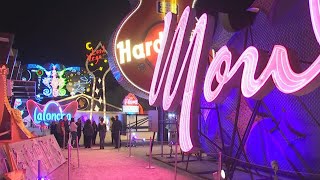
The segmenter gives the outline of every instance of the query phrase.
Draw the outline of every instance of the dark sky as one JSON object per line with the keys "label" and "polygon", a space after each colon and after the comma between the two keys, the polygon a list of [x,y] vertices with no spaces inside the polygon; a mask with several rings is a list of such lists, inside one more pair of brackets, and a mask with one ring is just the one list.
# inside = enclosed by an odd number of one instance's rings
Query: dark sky
{"label": "dark sky", "polygon": [[8,0],[4,5],[1,1],[0,20],[0,32],[9,32],[15,34],[14,48],[19,49],[19,59],[23,64],[32,63],[44,64],[46,62],[62,63],[68,66],[71,65],[84,66],[85,56],[86,52],[85,45],[87,41],[97,42],[102,41],[106,44],[111,37],[112,33],[129,11],[130,7],[128,0],[96,0],[88,1],[80,0],[74,1],[66,0],[62,1],[44,0]]}

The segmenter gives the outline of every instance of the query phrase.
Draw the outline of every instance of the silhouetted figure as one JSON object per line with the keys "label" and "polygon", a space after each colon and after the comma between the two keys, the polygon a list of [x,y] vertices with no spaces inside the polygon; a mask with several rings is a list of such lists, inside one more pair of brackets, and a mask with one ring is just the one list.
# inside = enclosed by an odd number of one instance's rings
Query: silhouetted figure
{"label": "silhouetted figure", "polygon": [[115,149],[116,148],[122,147],[121,146],[120,133],[122,130],[122,122],[118,119],[118,115],[117,117],[116,115],[114,123],[113,122],[112,127],[114,134]]}
{"label": "silhouetted figure", "polygon": [[89,119],[85,122],[83,130],[84,138],[84,142],[85,148],[91,148],[91,144],[93,133],[94,135],[93,127],[92,127],[90,119]]}
{"label": "silhouetted figure", "polygon": [[74,118],[71,118],[70,125],[70,130],[72,139],[71,140],[71,145],[74,147],[76,147],[76,143],[77,131],[77,126],[75,122]]}
{"label": "silhouetted figure", "polygon": [[96,143],[96,138],[98,130],[97,128],[98,128],[96,123],[93,119],[92,124],[92,125],[94,132],[92,139],[92,145],[95,145]]}
{"label": "silhouetted figure", "polygon": [[77,130],[78,144],[79,146],[80,137],[81,139],[82,129],[82,125],[81,118],[78,118],[76,125],[77,125]]}
{"label": "silhouetted figure", "polygon": [[113,146],[114,140],[114,134],[115,132],[113,130],[113,125],[115,120],[116,119],[112,116],[110,120],[111,120],[110,123],[111,123],[110,127],[111,131],[111,142]]}
{"label": "silhouetted figure", "polygon": [[65,148],[67,148],[67,145],[68,143],[70,130],[69,123],[67,116],[64,116],[63,119],[64,126],[65,132],[64,136],[65,134],[65,143],[64,141],[65,145],[64,143]]}
{"label": "silhouetted figure", "polygon": [[53,134],[57,142],[58,142],[58,138],[57,135],[58,137],[57,130],[57,125],[56,121],[52,121],[50,125],[50,134]]}
{"label": "silhouetted figure", "polygon": [[100,139],[100,149],[104,149],[105,138],[106,134],[106,128],[107,130],[106,125],[104,122],[104,119],[102,118],[100,118],[100,122],[98,126],[98,128]]}
{"label": "silhouetted figure", "polygon": [[62,119],[58,122],[57,123],[57,129],[56,127],[57,135],[57,140],[60,147],[61,148],[63,148],[63,145],[64,141],[63,143],[64,137],[64,133],[65,135],[64,131],[65,132],[63,120]]}

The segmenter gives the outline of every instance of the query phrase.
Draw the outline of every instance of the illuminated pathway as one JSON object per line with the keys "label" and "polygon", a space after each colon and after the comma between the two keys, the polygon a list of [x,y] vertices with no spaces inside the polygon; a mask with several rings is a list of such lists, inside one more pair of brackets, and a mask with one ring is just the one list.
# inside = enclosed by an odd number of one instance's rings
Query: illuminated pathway
{"label": "illuminated pathway", "polygon": [[[95,147],[91,149],[84,149],[82,146],[80,149],[80,168],[77,168],[76,150],[72,150],[71,180],[87,180],[91,179],[95,180],[132,179],[140,179],[138,180],[150,179],[167,180],[174,179],[174,168],[158,161],[152,159],[152,166],[157,167],[154,169],[146,169],[148,163],[146,153],[148,150],[147,146],[143,147],[132,148],[132,153],[135,157],[128,158],[128,148],[121,148],[120,152],[116,149],[110,146],[106,146],[104,150],[97,149],[100,147]],[[67,179],[67,162],[52,173],[52,174],[47,177],[51,180],[62,180]],[[201,179],[185,172],[179,171],[178,172],[177,180]],[[64,149],[65,157],[67,157],[67,150]],[[155,151],[158,152],[159,148],[155,148]]]}

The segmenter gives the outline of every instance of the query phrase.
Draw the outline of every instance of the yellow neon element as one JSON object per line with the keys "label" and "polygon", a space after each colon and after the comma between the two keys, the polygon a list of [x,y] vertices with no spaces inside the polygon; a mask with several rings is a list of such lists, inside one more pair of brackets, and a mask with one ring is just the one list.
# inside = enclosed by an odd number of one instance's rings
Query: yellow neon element
{"label": "yellow neon element", "polygon": [[94,63],[90,63],[90,66],[94,66]]}
{"label": "yellow neon element", "polygon": [[86,49],[89,50],[89,51],[93,49],[91,45],[90,47],[91,43],[92,42],[87,42],[86,45]]}
{"label": "yellow neon element", "polygon": [[106,59],[105,58],[104,63],[107,63],[109,61]]}
{"label": "yellow neon element", "polygon": [[131,47],[131,41],[129,40],[122,41],[118,42],[117,47],[118,51],[119,49],[119,54],[120,64],[125,64],[123,63],[131,62],[132,58],[130,57],[134,57],[135,60],[143,59],[151,55],[151,49],[155,50],[154,51],[154,52],[159,53],[160,49],[160,44],[162,39],[163,33],[164,32],[159,32],[158,37],[158,39],[153,40],[155,41],[150,41],[134,45],[135,46]]}
{"label": "yellow neon element", "polygon": [[99,67],[99,70],[102,71],[103,69],[103,67]]}
{"label": "yellow neon element", "polygon": [[171,0],[171,5],[170,3],[171,11],[172,13],[177,14],[177,4],[176,0]]}

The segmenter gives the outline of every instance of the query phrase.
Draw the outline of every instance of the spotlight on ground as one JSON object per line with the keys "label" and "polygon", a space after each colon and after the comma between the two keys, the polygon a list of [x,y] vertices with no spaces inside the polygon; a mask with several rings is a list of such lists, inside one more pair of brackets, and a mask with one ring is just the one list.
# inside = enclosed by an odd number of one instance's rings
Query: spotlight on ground
{"label": "spotlight on ground", "polygon": [[222,169],[220,173],[220,177],[219,175],[219,171],[212,173],[213,177],[214,180],[221,180],[226,178],[226,172]]}
{"label": "spotlight on ground", "polygon": [[218,171],[213,173],[213,179],[216,180],[222,180],[226,178],[226,175],[224,170],[222,169],[219,176],[219,172]]}

